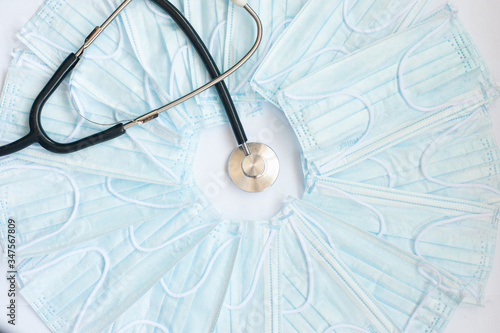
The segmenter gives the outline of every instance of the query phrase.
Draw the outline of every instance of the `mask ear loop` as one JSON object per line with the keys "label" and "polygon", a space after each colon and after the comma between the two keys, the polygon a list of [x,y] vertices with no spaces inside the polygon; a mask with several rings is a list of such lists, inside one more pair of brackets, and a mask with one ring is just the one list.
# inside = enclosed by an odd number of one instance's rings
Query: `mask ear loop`
{"label": "mask ear loop", "polygon": [[159,16],[173,21],[173,20],[170,16],[165,13],[160,11],[154,7],[151,1],[152,0],[147,0],[145,1],[148,8],[154,13]]}
{"label": "mask ear loop", "polygon": [[[423,276],[428,280],[435,285],[426,295],[423,300],[419,303],[408,321],[405,330],[404,328],[404,333],[409,333],[410,324],[415,320],[418,313],[424,306],[434,292],[439,289],[449,292],[457,293],[461,290],[446,287],[442,283],[442,276],[439,271],[429,264],[420,264],[417,270]],[[423,270],[427,268],[434,274],[438,277],[437,282]]]}
{"label": "mask ear loop", "polygon": [[180,60],[182,55],[188,50],[188,45],[183,45],[177,50],[172,59],[172,65],[169,82],[170,90],[169,89],[170,96],[174,96],[174,88],[175,76],[176,72],[175,69],[177,68],[177,64]]}
{"label": "mask ear loop", "polygon": [[162,249],[174,243],[179,240],[188,236],[200,230],[212,228],[216,227],[219,223],[218,222],[214,223],[210,223],[201,225],[190,229],[172,238],[158,246],[153,248],[146,248],[141,246],[137,241],[135,237],[134,230],[134,226],[129,226],[129,234],[131,242],[135,249],[139,251],[148,253],[157,251]]}
{"label": "mask ear loop", "polygon": [[[154,91],[160,99],[166,97],[161,95],[157,88],[153,88],[149,85],[152,80],[149,75],[145,71],[144,77],[144,88],[146,97],[146,101],[150,108],[158,107],[153,103],[153,97],[151,92]],[[169,129],[165,123],[165,121],[162,117],[158,117],[157,120],[160,126],[156,127],[161,131],[170,136],[169,140],[174,142],[178,142],[182,137],[181,135],[170,129]],[[168,122],[173,126],[175,126],[172,122]],[[157,86],[156,85],[153,81],[153,85]],[[114,118],[117,118],[116,114]]]}
{"label": "mask ear loop", "polygon": [[297,68],[311,61],[316,59],[320,56],[326,53],[333,52],[342,53],[345,55],[349,54],[349,51],[342,47],[330,47],[321,49],[305,59],[304,59],[282,71],[274,75],[267,79],[263,80],[255,80],[256,83],[263,85],[271,82],[293,71]]}
{"label": "mask ear loop", "polygon": [[[125,134],[131,139],[133,143],[137,145],[149,158],[151,161],[161,169],[167,173],[176,183],[176,184],[180,184],[181,182],[181,177],[180,177],[176,174],[175,174],[173,170],[164,164],[155,157],[148,148],[131,134],[129,130]],[[116,112],[115,114],[115,118],[119,117],[118,116]]]}
{"label": "mask ear loop", "polygon": [[306,259],[308,270],[308,278],[309,284],[307,297],[304,303],[299,307],[294,309],[286,310],[282,311],[283,315],[300,313],[310,306],[314,293],[315,284],[314,283],[314,272],[310,255],[304,240],[298,229],[295,224],[291,219],[287,219],[294,232],[299,241],[301,247]]}
{"label": "mask ear loop", "polygon": [[179,293],[172,292],[168,287],[163,278],[160,281],[161,284],[166,293],[171,297],[176,298],[183,298],[190,295],[195,294],[204,283],[208,277],[216,261],[223,251],[235,240],[242,237],[238,235],[231,238],[219,247],[212,257],[205,269],[201,279],[199,281],[194,287],[187,291]]}
{"label": "mask ear loop", "polygon": [[380,222],[379,232],[377,234],[378,237],[382,237],[386,231],[386,224],[385,219],[381,212],[373,206],[345,191],[333,186],[324,184],[317,182],[316,187],[322,188],[336,192],[357,203],[367,208],[376,214]]}
{"label": "mask ear loop", "polygon": [[[22,61],[26,62],[27,63],[34,68],[44,72],[45,73],[50,77],[54,75],[54,72],[50,70],[48,66],[44,66],[32,60],[27,57],[22,57]],[[67,143],[74,139],[75,135],[79,132],[85,118],[81,117],[80,118],[72,132],[69,135],[69,136],[62,142]],[[76,95],[72,96],[71,95],[71,88],[68,82],[68,85],[70,93],[70,102],[75,110],[77,110],[75,104],[78,106],[79,109],[82,109],[81,104],[78,99],[77,101]],[[75,103],[74,105],[73,103],[73,99],[72,101],[71,97],[75,97]],[[78,110],[77,113],[79,113]]]}
{"label": "mask ear loop", "polygon": [[[81,118],[90,123],[101,126],[111,126],[125,122],[134,122],[134,119],[126,119],[109,123],[104,123],[95,121],[85,116],[82,106],[73,88],[72,82],[74,81],[73,77],[79,64],[77,64],[75,68],[71,73],[69,77],[68,85],[69,89],[70,102],[73,109]],[[123,110],[122,113],[126,113]]]}
{"label": "mask ear loop", "polygon": [[75,333],[77,332],[83,318],[90,304],[94,299],[98,291],[102,286],[107,275],[109,271],[109,258],[105,252],[101,249],[96,247],[91,247],[70,252],[62,256],[39,267],[20,273],[21,277],[25,275],[33,274],[44,270],[52,266],[69,257],[77,254],[89,252],[94,251],[98,252],[102,257],[104,261],[104,266],[102,274],[98,282],[94,287],[91,293],[87,299],[81,311],[73,328],[72,332]]}
{"label": "mask ear loop", "polygon": [[168,329],[164,326],[158,323],[152,321],[144,320],[138,320],[130,323],[125,326],[118,331],[117,333],[123,333],[125,332],[132,327],[140,325],[151,326],[158,329],[164,333],[169,333]]}
{"label": "mask ear loop", "polygon": [[258,67],[263,61],[277,37],[281,34],[281,28],[283,27],[292,21],[292,19],[287,19],[280,23],[274,30],[270,38],[258,60],[252,67],[247,74],[240,82],[231,92],[231,93],[235,94],[239,92],[243,86],[247,83]]}
{"label": "mask ear loop", "polygon": [[247,295],[241,303],[237,305],[230,305],[226,303],[223,303],[223,307],[232,311],[239,310],[246,306],[255,293],[258,282],[258,278],[260,277],[262,268],[264,263],[264,260],[273,242],[276,237],[276,230],[272,229],[269,234],[269,235],[260,255],[254,275],[249,293]]}
{"label": "mask ear loop", "polygon": [[488,185],[473,183],[460,184],[454,183],[450,183],[442,181],[429,175],[427,168],[428,159],[430,158],[431,153],[442,140],[447,136],[461,127],[472,121],[474,117],[479,113],[480,109],[478,109],[462,121],[457,124],[443,133],[431,142],[424,152],[422,156],[420,165],[422,173],[426,179],[432,182],[446,187],[459,188],[477,188],[493,192],[496,194],[500,195],[500,190]]}
{"label": "mask ear loop", "polygon": [[327,171],[329,168],[340,160],[347,156],[357,149],[360,144],[364,142],[370,133],[373,127],[374,123],[374,109],[372,104],[364,97],[358,94],[347,91],[337,92],[314,96],[298,96],[285,91],[284,94],[286,97],[297,100],[317,100],[324,99],[332,97],[341,96],[348,96],[358,100],[364,104],[367,110],[369,115],[369,119],[367,127],[365,131],[355,144],[350,147],[340,154],[333,159],[318,167],[318,170],[321,172]]}
{"label": "mask ear loop", "polygon": [[38,238],[21,246],[17,247],[17,251],[20,253],[27,248],[31,247],[64,231],[73,221],[76,217],[80,200],[80,194],[78,186],[75,181],[73,177],[67,173],[61,170],[55,168],[42,166],[28,165],[11,165],[0,168],[0,173],[12,169],[20,169],[35,170],[52,171],[57,173],[65,177],[69,182],[73,190],[74,194],[74,206],[69,218],[64,222],[62,226],[54,232],[48,234],[44,236]]}
{"label": "mask ear loop", "polygon": [[338,251],[337,250],[334,246],[334,244],[331,238],[329,233],[324,229],[320,223],[319,223],[309,215],[306,213],[301,209],[292,203],[293,206],[296,211],[305,218],[308,222],[312,224],[322,232],[326,238],[328,245],[336,252]]}
{"label": "mask ear loop", "polygon": [[421,240],[423,236],[433,229],[439,226],[445,225],[468,219],[488,218],[494,216],[494,214],[470,214],[435,222],[424,228],[416,237],[414,241],[414,253],[421,258],[425,259],[421,253],[419,245]]}
{"label": "mask ear loop", "polygon": [[378,158],[372,157],[368,157],[367,159],[372,161],[378,164],[384,168],[387,174],[388,180],[388,188],[392,188],[394,185],[394,178],[395,180],[394,174],[389,164],[385,163],[385,162]]}
{"label": "mask ear loop", "polygon": [[111,182],[112,178],[108,177],[106,179],[106,185],[108,190],[112,195],[121,200],[129,203],[146,207],[157,209],[167,209],[182,208],[186,208],[193,205],[193,203],[191,202],[179,205],[177,204],[166,205],[160,204],[155,204],[142,201],[126,197],[123,195],[117,192],[113,187]]}
{"label": "mask ear loop", "polygon": [[420,41],[411,48],[404,56],[399,65],[398,70],[398,82],[400,93],[403,98],[408,105],[413,108],[419,111],[424,112],[429,112],[436,111],[451,107],[458,106],[469,103],[473,102],[477,102],[482,96],[481,94],[476,94],[461,101],[456,102],[452,103],[446,103],[436,106],[430,107],[426,107],[420,106],[413,102],[411,100],[406,90],[404,80],[404,68],[410,57],[414,52],[428,40],[434,36],[438,34],[448,26],[451,22],[453,16],[450,16],[445,22],[440,25],[434,30],[427,35]]}
{"label": "mask ear loop", "polygon": [[393,23],[400,17],[406,13],[421,0],[415,0],[411,2],[405,7],[398,12],[389,20],[383,24],[376,28],[370,29],[362,29],[355,26],[348,18],[348,0],[343,0],[343,18],[346,25],[352,30],[359,33],[365,34],[369,34],[381,31],[388,27]]}
{"label": "mask ear loop", "polygon": [[328,333],[333,332],[341,328],[346,328],[357,331],[363,333],[372,333],[358,326],[347,324],[338,324],[340,325],[335,325],[330,327],[326,329],[323,333]]}

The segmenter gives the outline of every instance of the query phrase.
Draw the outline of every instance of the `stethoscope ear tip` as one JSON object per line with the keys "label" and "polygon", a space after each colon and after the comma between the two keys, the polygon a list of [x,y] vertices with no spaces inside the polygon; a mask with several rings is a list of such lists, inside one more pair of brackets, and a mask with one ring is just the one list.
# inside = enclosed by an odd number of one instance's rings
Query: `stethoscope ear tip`
{"label": "stethoscope ear tip", "polygon": [[279,161],[275,152],[268,146],[261,143],[247,143],[248,152],[241,146],[237,147],[230,156],[228,163],[228,172],[233,183],[241,189],[248,192],[261,192],[272,186],[278,178],[279,172]]}

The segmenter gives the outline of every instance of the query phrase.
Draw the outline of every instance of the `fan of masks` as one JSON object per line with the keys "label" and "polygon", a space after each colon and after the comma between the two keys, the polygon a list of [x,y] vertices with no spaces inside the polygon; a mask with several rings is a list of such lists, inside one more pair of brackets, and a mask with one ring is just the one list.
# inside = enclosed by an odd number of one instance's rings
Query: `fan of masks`
{"label": "fan of masks", "polygon": [[[200,130],[227,122],[214,89],[162,114],[157,121],[129,129],[126,136],[70,155],[56,155],[34,146],[0,160],[1,246],[7,248],[9,219],[16,221],[19,290],[52,332],[322,332],[443,332],[460,303],[481,304],[493,260],[500,200],[500,154],[494,140],[488,106],[500,93],[472,40],[449,5],[430,13],[424,10],[431,0],[273,0],[248,0],[261,19],[265,30],[262,45],[250,61],[226,81],[241,114],[259,114],[264,103],[273,103],[285,113],[301,144],[306,188],[303,198],[290,198],[278,214],[266,221],[222,221],[194,183],[192,166]],[[208,81],[209,75],[179,27],[150,0],[134,0],[85,54],[85,59],[45,105],[42,121],[47,132],[57,141],[70,142],[101,130],[103,125],[127,120],[165,104]],[[15,50],[0,101],[0,140],[7,143],[27,133],[28,116],[33,100],[68,53],[76,51],[84,38],[120,4],[120,0],[47,0],[17,35],[28,49]],[[254,39],[255,29],[243,11],[226,0],[172,0],[200,33],[222,72],[244,56]]]}

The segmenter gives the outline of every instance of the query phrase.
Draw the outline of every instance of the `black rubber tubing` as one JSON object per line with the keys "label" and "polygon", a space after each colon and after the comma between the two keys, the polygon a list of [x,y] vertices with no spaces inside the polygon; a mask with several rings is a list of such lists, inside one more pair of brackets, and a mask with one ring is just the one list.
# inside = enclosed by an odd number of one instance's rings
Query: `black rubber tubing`
{"label": "black rubber tubing", "polygon": [[80,59],[72,52],[63,62],[36,98],[32,106],[29,117],[29,124],[30,130],[28,134],[20,139],[4,146],[0,147],[0,156],[5,156],[21,150],[37,142],[48,151],[61,154],[65,154],[75,152],[83,149],[115,138],[124,134],[123,124],[116,125],[104,131],[70,143],[59,143],[51,139],[45,132],[41,123],[41,114],[43,107],[54,91],[58,88],[65,78],[74,68]]}
{"label": "black rubber tubing", "polygon": [[[43,107],[54,91],[58,88],[65,78],[74,68],[81,59],[72,52],[63,62],[52,77],[39,94],[35,100],[31,109],[29,119],[29,124],[30,130],[28,134],[14,142],[0,147],[0,156],[5,156],[21,150],[37,142],[44,148],[49,151],[54,153],[65,154],[75,152],[86,148],[115,138],[125,134],[125,130],[122,124],[118,124],[104,131],[70,143],[59,143],[51,139],[44,130],[41,123],[41,114]],[[180,26],[191,42],[204,63],[210,75],[214,78],[220,76],[220,72],[214,60],[210,54],[204,43],[190,23],[178,9],[167,0],[152,0],[159,6],[170,15],[173,20]],[[233,102],[225,82],[220,82],[215,86],[220,97],[237,142],[239,146],[246,142],[247,138]]]}
{"label": "black rubber tubing", "polygon": [[[180,11],[172,4],[167,0],[152,0],[160,7],[179,25],[194,47],[199,56],[200,56],[212,79],[219,77],[221,74],[215,62],[203,41],[190,23]],[[225,110],[230,124],[238,144],[241,145],[247,142],[247,138],[234,104],[226,84],[222,81],[215,86]]]}

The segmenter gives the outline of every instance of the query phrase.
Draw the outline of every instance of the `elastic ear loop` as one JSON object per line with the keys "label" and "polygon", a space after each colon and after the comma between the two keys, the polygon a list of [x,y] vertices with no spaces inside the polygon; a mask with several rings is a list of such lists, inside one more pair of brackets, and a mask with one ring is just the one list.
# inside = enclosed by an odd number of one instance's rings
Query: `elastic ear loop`
{"label": "elastic ear loop", "polygon": [[366,130],[356,143],[347,149],[332,160],[318,167],[321,172],[327,171],[331,166],[354,151],[365,140],[370,133],[373,127],[374,117],[374,110],[372,104],[364,97],[358,94],[346,91],[339,92],[335,92],[326,94],[314,96],[298,96],[285,91],[284,94],[286,97],[297,100],[316,100],[325,99],[330,97],[341,96],[347,96],[351,97],[360,101],[364,104],[367,109],[369,116],[369,121]]}
{"label": "elastic ear loop", "polygon": [[310,255],[304,240],[298,229],[295,224],[291,219],[287,219],[298,239],[305,256],[307,264],[308,270],[308,278],[309,284],[307,297],[304,303],[299,307],[294,309],[286,310],[282,311],[283,315],[299,313],[303,311],[309,306],[312,301],[315,286],[314,281],[314,272]]}
{"label": "elastic ear loop", "polygon": [[258,281],[264,261],[266,255],[269,250],[271,245],[276,237],[276,230],[272,229],[270,232],[266,242],[262,250],[254,275],[251,287],[249,292],[242,302],[237,305],[230,305],[226,303],[223,303],[223,307],[232,311],[242,309],[248,303],[255,293]]}
{"label": "elastic ear loop", "polygon": [[394,174],[389,164],[385,163],[385,162],[378,158],[372,157],[366,158],[378,164],[384,168],[387,174],[388,178],[388,188],[392,188],[394,185]]}
{"label": "elastic ear loop", "polygon": [[[132,243],[135,249],[142,252],[153,252],[164,248],[183,238],[188,236],[193,233],[203,229],[215,227],[219,224],[218,222],[214,223],[204,224],[190,229],[184,232],[156,247],[152,248],[145,248],[140,245],[136,240],[134,230],[134,226],[129,226],[129,235]],[[120,200],[142,206],[159,209],[169,209],[176,208],[183,209],[192,205],[192,203],[188,203],[183,205],[161,205],[149,203],[125,197],[114,190],[111,183],[111,180],[108,176],[106,183],[109,192]]]}
{"label": "elastic ear loop", "polygon": [[166,284],[163,278],[160,281],[163,288],[168,295],[174,298],[182,298],[190,295],[195,293],[204,283],[208,277],[216,261],[221,254],[224,250],[226,248],[235,240],[240,238],[241,236],[238,235],[231,238],[221,245],[214,254],[205,269],[201,279],[199,281],[193,288],[187,291],[180,293],[176,293],[171,291]]}
{"label": "elastic ear loop", "polygon": [[160,11],[154,7],[151,1],[152,0],[146,0],[147,7],[154,13],[159,16],[167,19],[172,20],[172,18],[168,15],[165,13]]}
{"label": "elastic ear loop", "polygon": [[[436,222],[429,225],[422,230],[416,237],[414,241],[414,253],[421,258],[425,259],[423,255],[421,254],[420,249],[420,242],[422,237],[427,233],[436,227],[468,219],[473,219],[493,217],[495,215],[490,213],[491,214],[485,213],[487,214],[473,214],[465,215],[457,217]],[[468,291],[470,294],[478,300],[480,299],[479,295],[471,288],[469,288]]]}
{"label": "elastic ear loop", "polygon": [[[175,174],[173,170],[167,166],[157,159],[149,149],[131,134],[131,131],[126,131],[126,135],[148,156],[152,162],[165,172],[172,177],[178,185],[181,181],[181,177]],[[118,116],[116,112],[115,113],[115,119]]]}
{"label": "elastic ear loop", "polygon": [[351,194],[331,185],[328,185],[317,182],[315,187],[317,187],[333,191],[338,193],[359,204],[367,208],[376,214],[380,222],[379,232],[376,236],[381,237],[385,234],[386,230],[386,224],[385,219],[381,212],[377,209],[371,205],[356,197]]}
{"label": "elastic ear loop", "polygon": [[328,245],[336,252],[337,252],[337,250],[334,246],[334,244],[328,232],[324,229],[320,223],[319,223],[313,218],[308,214],[306,213],[301,209],[292,203],[293,206],[296,211],[322,232],[325,236],[327,240]]}
{"label": "elastic ear loop", "polygon": [[238,93],[244,85],[248,83],[249,80],[259,66],[267,55],[272,45],[281,32],[280,29],[293,20],[291,19],[287,19],[280,23],[274,30],[270,37],[270,38],[258,60],[252,67],[245,76],[240,82],[230,93]]}
{"label": "elastic ear loop", "polygon": [[160,245],[156,247],[152,248],[145,248],[140,245],[137,241],[135,237],[134,231],[134,227],[132,226],[129,227],[129,233],[131,241],[135,249],[142,252],[154,252],[162,249],[174,243],[179,240],[188,236],[197,231],[205,229],[212,228],[216,227],[219,223],[218,222],[214,223],[210,223],[201,225],[190,229],[172,238]]}
{"label": "elastic ear loop", "polygon": [[130,198],[127,197],[117,192],[113,187],[111,182],[112,178],[108,177],[106,179],[106,185],[108,190],[112,195],[121,200],[130,203],[151,208],[160,209],[186,208],[192,205],[194,203],[176,204],[167,205],[161,204],[155,204]]}
{"label": "elastic ear loop", "polygon": [[428,180],[432,182],[446,187],[459,188],[478,188],[490,191],[500,195],[500,190],[488,185],[474,183],[466,184],[450,183],[442,181],[429,175],[427,168],[427,163],[432,151],[435,150],[436,146],[447,136],[461,127],[472,121],[475,115],[479,114],[480,110],[479,108],[462,121],[457,124],[440,135],[429,144],[422,155],[421,161],[420,165],[423,176]]}
{"label": "elastic ear loop", "polygon": [[75,219],[77,212],[80,200],[80,192],[75,180],[67,173],[61,170],[55,168],[49,167],[29,165],[13,165],[0,168],[0,173],[12,169],[20,169],[37,170],[52,171],[57,173],[65,177],[69,181],[74,193],[74,204],[72,212],[70,216],[66,222],[56,231],[36,239],[21,246],[17,247],[17,251],[21,252],[25,249],[39,243],[56,235],[60,233],[68,227],[71,222]]}
{"label": "elastic ear loop", "polygon": [[172,67],[170,75],[169,85],[170,87],[170,91],[169,89],[170,96],[174,96],[174,83],[176,71],[175,70],[177,67],[177,63],[181,60],[181,56],[188,50],[188,45],[183,45],[177,50],[172,59]]}
{"label": "elastic ear loop", "polygon": [[67,258],[73,255],[87,252],[94,251],[98,252],[103,258],[104,262],[104,266],[103,271],[101,277],[89,296],[86,301],[81,311],[73,328],[72,332],[76,333],[85,313],[96,295],[98,290],[102,285],[109,271],[109,259],[106,253],[102,249],[95,247],[91,247],[70,252],[58,258],[39,267],[20,273],[21,277],[22,276],[35,273],[43,270],[50,267]]}
{"label": "elastic ear loop", "polygon": [[332,52],[339,52],[345,55],[350,54],[345,48],[341,47],[329,47],[327,48],[321,49],[305,59],[304,59],[282,71],[274,75],[267,79],[263,80],[254,80],[259,84],[263,85],[273,81],[291,72],[297,68],[311,61],[316,59],[325,53]]}
{"label": "elastic ear loop", "polygon": [[[405,330],[404,328],[404,333],[408,333],[408,329],[410,328],[410,325],[416,318],[417,313],[423,308],[425,304],[430,298],[433,292],[437,290],[437,289],[441,289],[445,291],[455,293],[460,291],[457,289],[445,287],[442,283],[442,277],[438,270],[429,264],[420,264],[417,270],[423,276],[428,280],[435,285],[426,295],[423,300],[419,303],[408,321]],[[424,269],[428,269],[439,278],[437,281],[435,280],[424,271]]]}
{"label": "elastic ear loop", "polygon": [[335,325],[330,327],[326,329],[323,333],[329,333],[341,328],[346,328],[354,330],[359,332],[366,333],[372,333],[358,326],[347,324],[338,324],[340,325]]}
{"label": "elastic ear loop", "polygon": [[495,215],[490,213],[484,214],[470,214],[435,222],[429,225],[422,230],[416,237],[414,241],[414,253],[423,259],[425,259],[420,251],[420,242],[422,237],[427,233],[436,227],[468,219],[473,219],[493,217]]}
{"label": "elastic ear loop", "polygon": [[348,16],[348,0],[343,0],[343,18],[346,25],[352,30],[359,33],[368,34],[378,32],[386,28],[396,21],[400,17],[410,10],[414,6],[421,0],[415,0],[411,2],[397,13],[388,21],[376,28],[370,29],[362,29],[357,27],[349,21]]}
{"label": "elastic ear loop", "polygon": [[136,326],[141,325],[151,326],[157,328],[163,332],[164,333],[169,333],[168,329],[164,326],[158,323],[152,321],[144,320],[138,320],[130,323],[125,326],[118,331],[117,333],[123,333],[132,327]]}
{"label": "elastic ear loop", "polygon": [[[165,96],[160,96],[157,89],[150,87],[150,81],[153,81],[145,71],[144,78],[144,88],[146,97],[146,101],[150,108],[155,108],[159,106],[153,103],[153,97],[151,92],[154,91],[160,99],[161,97],[165,98]],[[159,117],[156,119],[161,126],[157,127],[159,130],[172,137],[170,140],[175,141],[181,139],[183,136],[174,131],[168,128],[164,121],[163,117]],[[156,86],[154,82],[152,83]],[[116,119],[116,114],[115,117]]]}
{"label": "elastic ear loop", "polygon": [[480,94],[476,94],[470,97],[458,102],[452,103],[445,103],[437,106],[431,107],[423,107],[418,105],[411,101],[410,97],[409,97],[404,84],[404,67],[410,56],[422,45],[429,39],[440,32],[450,23],[453,16],[450,16],[447,20],[430,33],[424,37],[421,41],[414,45],[404,56],[399,65],[398,70],[398,82],[399,88],[401,95],[407,104],[411,107],[419,111],[426,112],[430,112],[461,105],[474,101],[478,101],[483,96]]}

